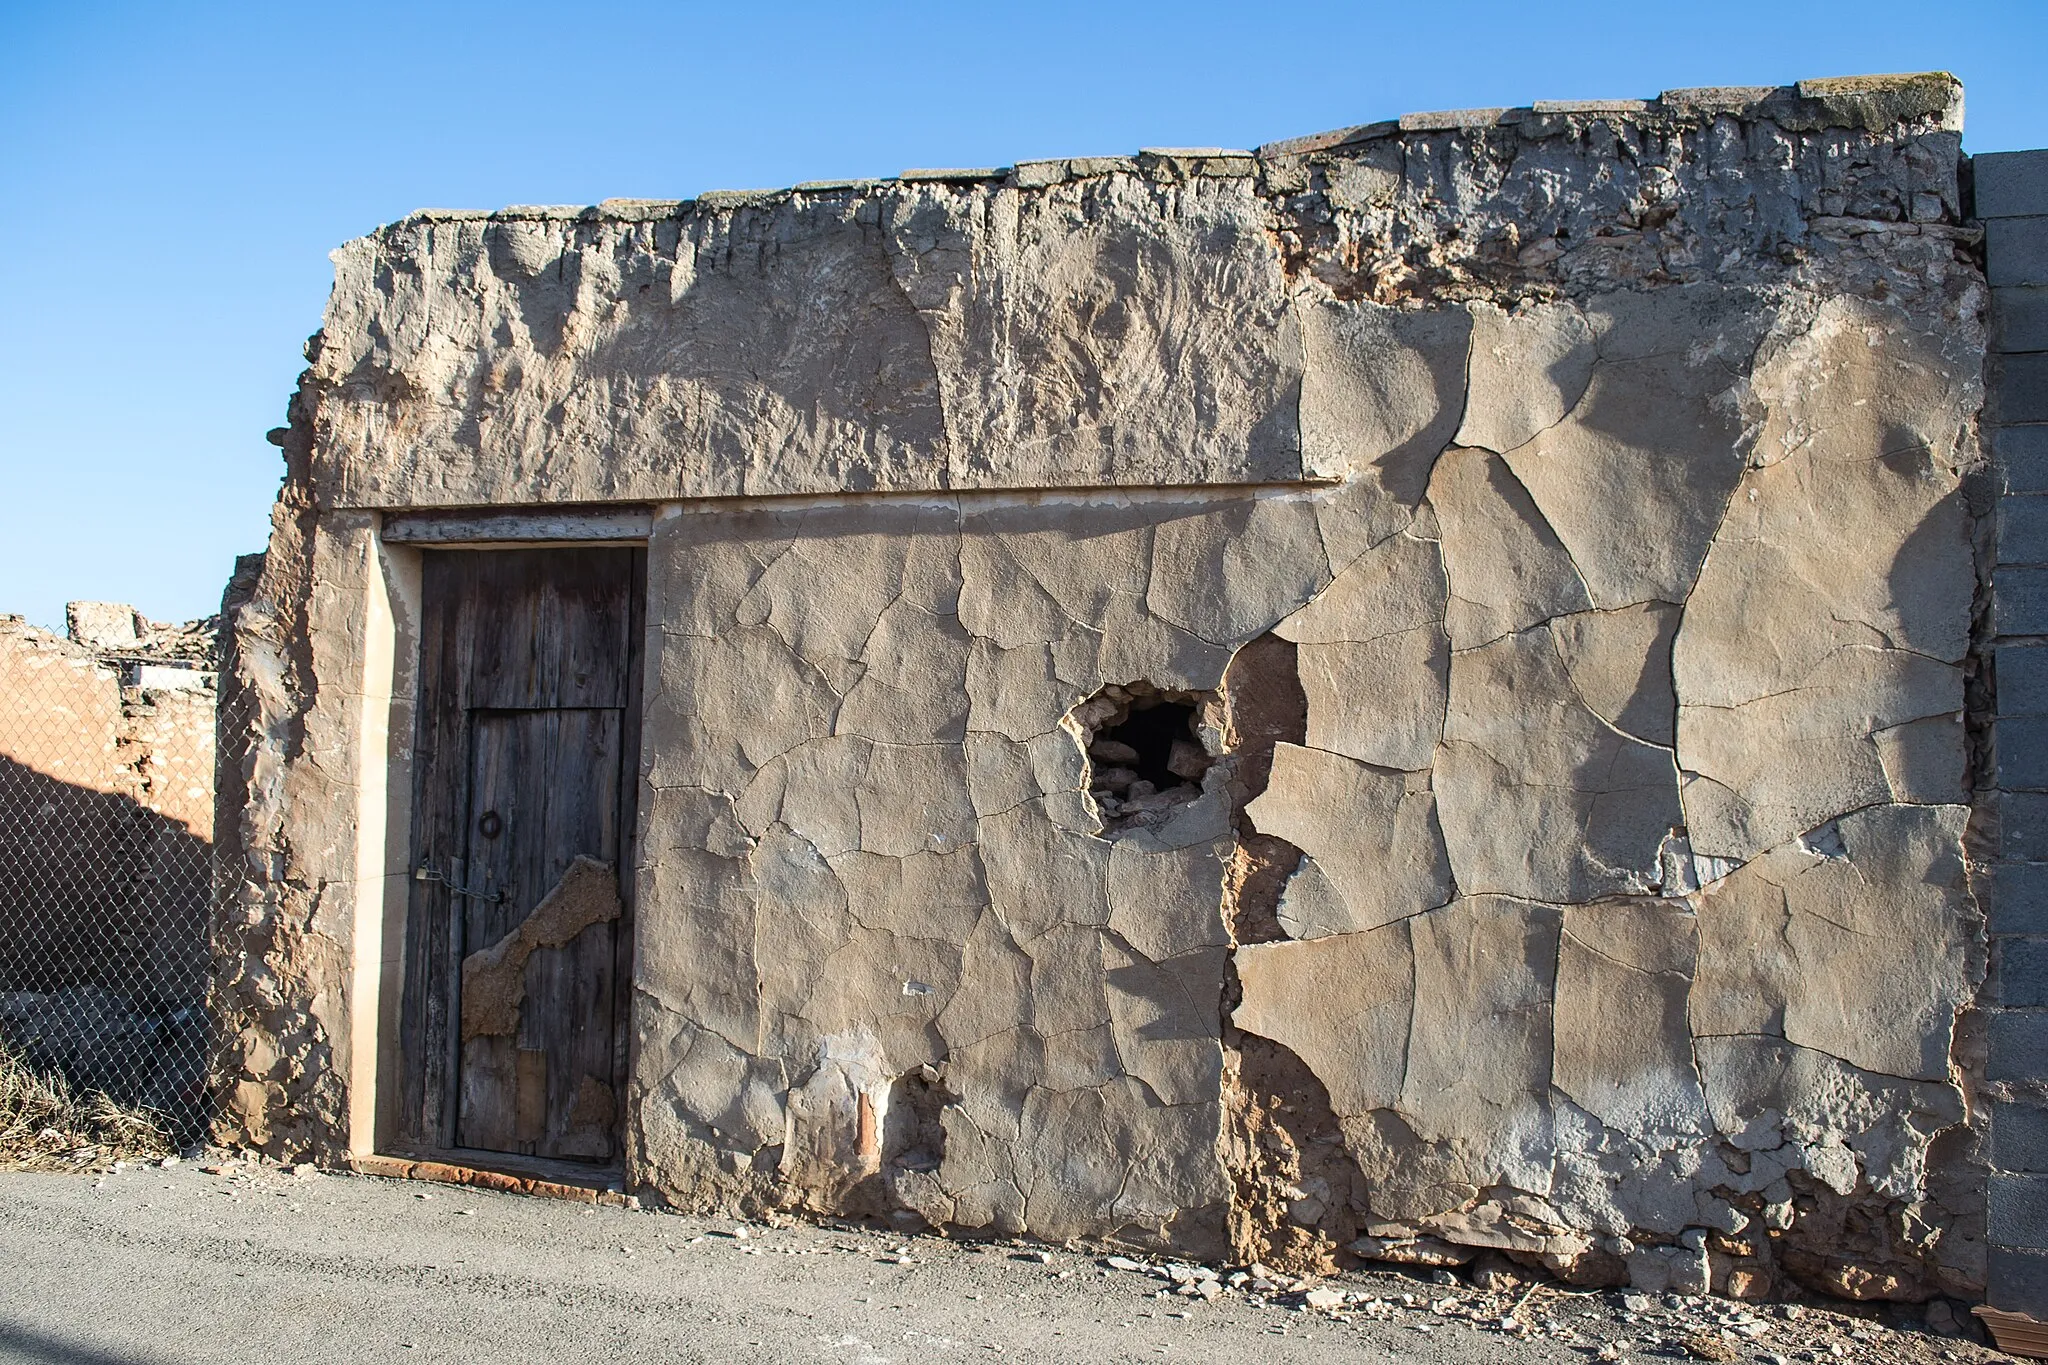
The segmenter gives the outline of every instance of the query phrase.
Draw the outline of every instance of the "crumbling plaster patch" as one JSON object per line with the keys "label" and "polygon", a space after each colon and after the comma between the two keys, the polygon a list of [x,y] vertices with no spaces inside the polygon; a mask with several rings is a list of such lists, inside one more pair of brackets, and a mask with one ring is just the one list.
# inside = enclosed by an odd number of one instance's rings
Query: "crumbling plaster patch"
{"label": "crumbling plaster patch", "polygon": [[615,870],[592,858],[578,856],[553,889],[500,940],[472,951],[462,961],[461,1040],[465,1045],[478,1038],[515,1036],[519,1034],[526,987],[526,967],[535,951],[563,947],[592,925],[618,920],[622,912]]}
{"label": "crumbling plaster patch", "polygon": [[[274,1045],[238,1073],[242,1131],[281,1152],[331,1148],[348,932],[349,640],[378,507],[677,500],[653,534],[629,1160],[634,1181],[684,1204],[791,1204],[1210,1253],[1286,1245],[1303,1265],[1355,1254],[1441,1263],[1493,1246],[1580,1279],[1702,1289],[1739,1268],[1869,1297],[1967,1291],[1982,1278],[1975,1219],[1933,1162],[1971,1160],[1955,1032],[1982,968],[1960,840],[1971,781],[1960,716],[1974,570],[1964,479],[1975,466],[1983,288],[1958,215],[1954,88],[1932,78],[1842,90],[1678,96],[1634,114],[1562,113],[1311,140],[1246,155],[1045,162],[1002,178],[707,197],[693,204],[417,215],[349,247],[295,410],[270,562],[238,621],[237,681],[262,701],[263,726],[243,754],[249,860],[224,1007]],[[1220,738],[1198,796],[1143,829],[1105,829],[1070,713],[1113,683],[1205,695],[1274,642],[1291,651],[1301,727],[1249,749]],[[920,1147],[882,1138],[912,1086],[927,1109]]]}

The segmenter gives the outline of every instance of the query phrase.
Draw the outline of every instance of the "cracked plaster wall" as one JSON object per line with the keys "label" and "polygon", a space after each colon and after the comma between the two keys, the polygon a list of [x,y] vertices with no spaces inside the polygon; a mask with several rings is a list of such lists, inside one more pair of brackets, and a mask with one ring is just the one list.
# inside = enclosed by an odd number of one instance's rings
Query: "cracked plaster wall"
{"label": "cracked plaster wall", "polygon": [[[222,1003],[243,1043],[227,1128],[284,1153],[340,1147],[356,853],[348,824],[362,689],[346,651],[364,619],[377,509],[653,501],[629,1178],[682,1204],[801,1206],[1224,1253],[1450,1262],[1493,1247],[1582,1280],[1762,1293],[1789,1280],[1861,1297],[1974,1292],[1984,1276],[1969,1015],[1984,964],[1964,842],[1977,782],[1964,713],[1977,568],[1983,284],[1957,198],[1959,89],[1933,76],[1417,118],[1240,153],[1161,153],[586,210],[417,215],[337,252],[337,288],[281,441],[289,467],[268,562],[238,612],[233,680],[263,704],[241,756],[247,865]],[[1203,793],[1158,823],[1103,838],[1071,709],[1108,684],[1207,693]],[[943,1151],[900,1164],[884,1135],[910,1087],[938,1108]],[[1283,682],[1300,730],[1246,751],[1232,717]],[[1231,675],[1253,641],[1295,676]]]}

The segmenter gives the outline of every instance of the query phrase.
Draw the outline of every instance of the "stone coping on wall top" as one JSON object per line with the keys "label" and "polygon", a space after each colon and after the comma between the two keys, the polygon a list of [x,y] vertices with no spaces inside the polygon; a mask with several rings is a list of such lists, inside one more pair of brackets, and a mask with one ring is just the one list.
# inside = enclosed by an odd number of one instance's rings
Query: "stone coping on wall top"
{"label": "stone coping on wall top", "polygon": [[1654,99],[1539,100],[1528,106],[1429,111],[1267,143],[1253,150],[1214,148],[1149,148],[1132,155],[1035,159],[1003,167],[906,169],[895,177],[810,180],[787,188],[707,191],[691,199],[607,199],[595,205],[513,205],[494,210],[420,208],[399,222],[506,221],[651,221],[680,217],[695,211],[719,212],[771,206],[791,197],[870,193],[895,185],[972,185],[998,183],[1028,189],[1116,173],[1142,173],[1165,179],[1240,178],[1256,174],[1260,164],[1403,136],[1494,129],[1511,130],[1534,141],[1554,137],[1594,121],[1623,122],[1647,128],[1726,117],[1767,119],[1793,131],[1837,127],[1874,131],[1932,117],[1943,131],[1961,131],[1963,103],[1962,83],[1948,72],[1806,79],[1789,86],[1694,87],[1666,90]]}

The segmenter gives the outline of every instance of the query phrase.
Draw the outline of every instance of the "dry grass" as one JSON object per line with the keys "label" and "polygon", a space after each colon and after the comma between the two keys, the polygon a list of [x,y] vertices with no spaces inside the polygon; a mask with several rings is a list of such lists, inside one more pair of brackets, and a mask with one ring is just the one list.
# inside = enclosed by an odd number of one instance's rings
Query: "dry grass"
{"label": "dry grass", "polygon": [[119,1106],[101,1091],[77,1098],[61,1076],[35,1072],[5,1047],[0,1045],[0,1170],[87,1172],[108,1169],[115,1161],[156,1159],[171,1154],[170,1139],[160,1118],[149,1110]]}

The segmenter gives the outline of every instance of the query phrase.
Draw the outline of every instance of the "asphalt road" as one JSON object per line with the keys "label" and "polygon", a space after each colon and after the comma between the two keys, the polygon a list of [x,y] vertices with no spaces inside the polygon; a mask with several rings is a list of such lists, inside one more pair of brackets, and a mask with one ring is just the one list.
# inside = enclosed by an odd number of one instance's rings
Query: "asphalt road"
{"label": "asphalt road", "polygon": [[265,1362],[750,1362],[1090,1361],[1365,1362],[1541,1362],[1684,1359],[1928,1362],[2004,1359],[1972,1343],[1930,1335],[1897,1313],[1856,1319],[1822,1311],[1573,1293],[1528,1284],[1490,1292],[1395,1275],[1348,1275],[1323,1286],[1349,1296],[1340,1308],[1304,1306],[1299,1292],[1251,1297],[1241,1285],[1209,1301],[1176,1293],[1164,1273],[1112,1268],[1085,1251],[901,1237],[808,1224],[773,1228],[404,1182],[264,1169],[217,1176],[187,1164],[90,1177],[0,1174],[0,1362],[105,1365]]}

